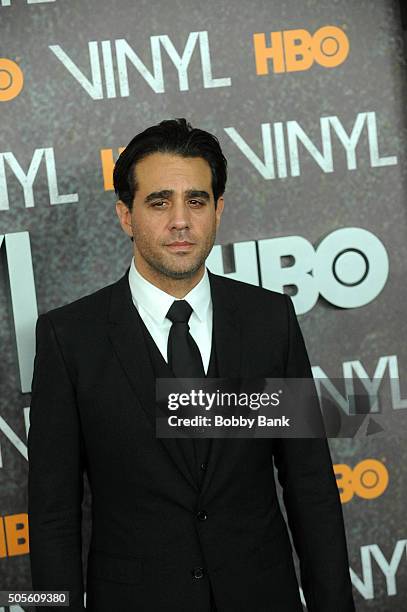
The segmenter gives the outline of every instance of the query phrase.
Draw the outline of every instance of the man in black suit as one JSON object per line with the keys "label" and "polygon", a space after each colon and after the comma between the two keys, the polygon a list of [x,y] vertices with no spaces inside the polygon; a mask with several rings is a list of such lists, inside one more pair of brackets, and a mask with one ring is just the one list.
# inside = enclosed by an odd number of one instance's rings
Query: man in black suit
{"label": "man in black suit", "polygon": [[34,367],[28,443],[29,461],[29,524],[33,588],[70,590],[70,609],[82,611],[84,590],[81,557],[81,508],[84,470],[88,475],[92,497],[92,530],[87,569],[87,609],[96,612],[135,610],[142,612],[300,612],[302,608],[287,527],[277,501],[273,464],[277,469],[295,549],[299,556],[302,587],[309,612],[350,612],[354,611],[342,512],[327,439],[160,439],[155,434],[155,378],[199,376],[231,378],[310,378],[310,365],[290,297],[210,273],[205,266],[223,211],[227,164],[216,138],[180,119],[161,122],[135,137],[121,155],[114,169],[115,190],[119,198],[116,208],[123,230],[133,240],[134,256],[125,274],[116,282],[75,302],[40,315],[36,327],[37,348]]}

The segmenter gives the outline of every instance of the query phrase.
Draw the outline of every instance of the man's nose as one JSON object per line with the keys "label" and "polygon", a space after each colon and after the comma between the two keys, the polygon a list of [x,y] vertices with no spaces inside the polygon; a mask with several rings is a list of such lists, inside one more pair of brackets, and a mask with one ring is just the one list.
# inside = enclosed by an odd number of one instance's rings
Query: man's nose
{"label": "man's nose", "polygon": [[171,209],[171,213],[170,217],[169,224],[170,229],[183,229],[189,227],[190,223],[190,212],[189,208],[187,204],[184,200],[175,200]]}

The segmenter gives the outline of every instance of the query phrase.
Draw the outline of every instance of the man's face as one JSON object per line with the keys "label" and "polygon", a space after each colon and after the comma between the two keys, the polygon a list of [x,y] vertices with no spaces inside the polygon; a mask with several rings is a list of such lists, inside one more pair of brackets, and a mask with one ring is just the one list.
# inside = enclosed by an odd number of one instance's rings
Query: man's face
{"label": "man's face", "polygon": [[131,213],[123,203],[118,202],[116,206],[122,227],[127,234],[134,236],[134,254],[138,270],[147,277],[164,275],[172,279],[190,278],[202,270],[205,261],[213,245],[223,209],[223,196],[218,199],[216,211],[211,182],[211,170],[207,161],[202,158],[190,157],[186,158],[173,154],[153,153],[137,163],[135,168],[137,187]]}

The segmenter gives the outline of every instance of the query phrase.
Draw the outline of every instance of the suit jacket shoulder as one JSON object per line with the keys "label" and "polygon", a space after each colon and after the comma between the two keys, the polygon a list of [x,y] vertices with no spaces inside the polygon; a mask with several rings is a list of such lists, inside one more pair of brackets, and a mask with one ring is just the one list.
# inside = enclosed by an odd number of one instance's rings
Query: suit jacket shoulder
{"label": "suit jacket shoulder", "polygon": [[109,313],[114,288],[121,287],[122,291],[115,292],[125,300],[126,296],[127,272],[120,280],[62,306],[47,311],[39,315],[36,325],[36,352],[37,354],[41,345],[47,346],[52,338],[60,353],[73,384],[81,383],[81,376],[85,378],[92,367],[96,372],[105,355],[109,355]]}
{"label": "suit jacket shoulder", "polygon": [[56,323],[65,319],[88,318],[92,319],[93,321],[98,320],[102,321],[106,320],[109,306],[112,288],[120,281],[116,281],[110,284],[82,297],[61,306],[48,310],[44,314]]}
{"label": "suit jacket shoulder", "polygon": [[240,304],[254,307],[260,305],[268,305],[273,304],[274,307],[286,308],[287,295],[255,285],[226,277],[209,272],[210,278],[212,278],[214,287],[222,287],[225,292],[238,298]]}
{"label": "suit jacket shoulder", "polygon": [[258,286],[210,273],[211,286],[221,294],[226,303],[237,308],[241,322],[245,326],[260,328],[269,328],[270,324],[275,329],[287,329],[289,319],[293,312],[293,307],[292,302],[289,296],[281,293]]}

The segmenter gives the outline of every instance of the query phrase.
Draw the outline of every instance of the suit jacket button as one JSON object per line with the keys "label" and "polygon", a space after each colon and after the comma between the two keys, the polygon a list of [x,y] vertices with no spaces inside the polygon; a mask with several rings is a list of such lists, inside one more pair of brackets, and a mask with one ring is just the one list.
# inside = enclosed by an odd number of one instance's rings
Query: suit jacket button
{"label": "suit jacket button", "polygon": [[200,510],[197,514],[197,516],[198,520],[203,521],[205,521],[206,520],[208,515],[207,515],[206,511],[202,510]]}
{"label": "suit jacket button", "polygon": [[200,464],[200,468],[203,472],[204,471],[207,469],[207,464],[204,462]]}
{"label": "suit jacket button", "polygon": [[204,569],[201,567],[197,567],[192,570],[192,575],[194,579],[202,579],[204,576]]}

